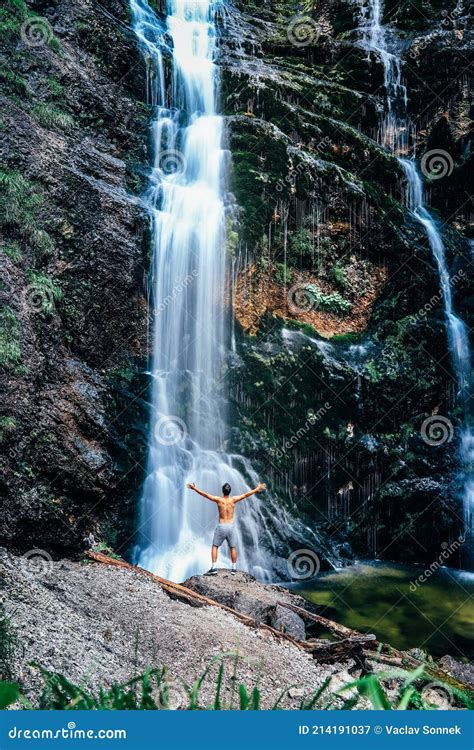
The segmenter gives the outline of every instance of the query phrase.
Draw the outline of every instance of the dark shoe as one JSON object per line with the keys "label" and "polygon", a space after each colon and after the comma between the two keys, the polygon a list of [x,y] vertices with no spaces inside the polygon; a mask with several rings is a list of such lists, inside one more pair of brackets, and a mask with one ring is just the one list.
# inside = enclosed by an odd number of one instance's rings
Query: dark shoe
{"label": "dark shoe", "polygon": [[232,569],[231,572],[232,576],[233,575],[237,574],[238,571],[236,569]]}
{"label": "dark shoe", "polygon": [[212,568],[204,574],[206,576],[217,575],[217,569],[212,569]]}

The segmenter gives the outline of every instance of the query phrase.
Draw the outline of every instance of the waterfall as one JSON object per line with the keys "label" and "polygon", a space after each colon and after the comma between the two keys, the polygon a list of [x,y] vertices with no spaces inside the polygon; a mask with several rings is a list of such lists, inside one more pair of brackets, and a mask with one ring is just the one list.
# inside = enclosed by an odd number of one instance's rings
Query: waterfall
{"label": "waterfall", "polygon": [[[130,0],[134,30],[147,66],[148,97],[155,111],[150,131],[154,156],[144,201],[150,216],[153,242],[153,283],[154,327],[152,368],[152,403],[147,475],[143,490],[135,562],[147,569],[177,582],[209,568],[212,532],[217,520],[216,505],[185,488],[190,481],[206,491],[220,496],[223,483],[229,482],[235,495],[250,489],[247,481],[258,482],[251,465],[243,457],[226,453],[225,397],[220,395],[225,379],[225,356],[228,346],[225,326],[224,293],[226,281],[225,247],[226,243],[226,153],[223,149],[223,121],[216,109],[220,76],[214,61],[216,46],[216,15],[221,4],[204,0],[168,0],[166,20],[160,20],[145,0]],[[279,566],[275,538],[284,539],[295,525],[267,494],[262,502],[255,497],[238,505],[239,566],[262,579],[270,578]],[[165,71],[170,62],[172,86],[167,87]]]}
{"label": "waterfall", "polygon": [[474,459],[474,432],[470,410],[470,399],[472,384],[471,352],[467,327],[454,311],[451,279],[448,268],[443,238],[434,218],[425,205],[424,186],[415,161],[401,157],[408,147],[410,126],[407,110],[407,91],[402,81],[402,70],[400,49],[389,28],[383,26],[383,0],[355,0],[360,10],[361,47],[379,55],[384,68],[384,79],[387,103],[387,112],[382,129],[381,143],[394,151],[406,175],[408,186],[407,204],[414,217],[423,228],[437,266],[443,298],[449,349],[458,384],[458,401],[463,405],[464,421],[460,438],[460,456],[463,474],[463,499],[467,554],[472,555],[474,536],[474,481],[472,470]]}

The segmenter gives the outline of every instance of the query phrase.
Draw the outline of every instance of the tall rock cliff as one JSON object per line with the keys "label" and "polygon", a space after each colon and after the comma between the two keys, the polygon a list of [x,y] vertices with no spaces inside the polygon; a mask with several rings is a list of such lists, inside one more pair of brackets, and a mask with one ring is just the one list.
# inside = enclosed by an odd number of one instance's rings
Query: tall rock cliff
{"label": "tall rock cliff", "polygon": [[[316,4],[265,0],[257,3],[236,1],[220,14],[221,104],[231,156],[227,251],[233,278],[228,291],[235,342],[228,359],[232,417],[229,449],[249,456],[286,505],[328,536],[347,541],[361,554],[409,560],[431,559],[433,550],[460,533],[462,520],[456,432],[438,446],[424,441],[421,427],[431,414],[443,415],[456,429],[460,422],[436,268],[424,235],[403,204],[404,177],[395,157],[376,143],[377,128],[386,105],[381,61],[360,48],[357,29],[365,1],[325,0]],[[135,509],[142,479],[147,429],[147,334],[150,323],[146,282],[150,261],[148,221],[139,200],[149,159],[145,69],[130,28],[126,0],[6,1],[0,21],[6,39],[0,60],[2,99],[1,136],[2,307],[0,322],[0,359],[4,396],[0,430],[3,453],[0,542],[20,551],[36,546],[71,553],[89,532],[123,550],[132,542]],[[440,148],[453,158],[449,176],[429,183],[429,195],[443,225],[457,309],[469,320],[469,175],[472,170],[471,129],[466,80],[469,49],[467,5],[434,1],[405,4],[386,2],[384,18],[400,39],[418,156]]]}

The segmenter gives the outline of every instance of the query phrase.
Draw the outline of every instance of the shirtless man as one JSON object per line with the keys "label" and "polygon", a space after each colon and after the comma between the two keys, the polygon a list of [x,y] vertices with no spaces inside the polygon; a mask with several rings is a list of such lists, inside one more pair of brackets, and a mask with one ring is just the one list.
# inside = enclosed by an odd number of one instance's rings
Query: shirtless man
{"label": "shirtless man", "polygon": [[227,539],[231,552],[232,568],[232,573],[236,574],[237,554],[237,535],[234,523],[234,510],[237,503],[253,495],[266,489],[266,485],[261,483],[254,489],[238,496],[231,496],[231,486],[227,483],[223,485],[222,490],[223,496],[214,496],[206,493],[197,488],[194,483],[186,485],[188,488],[195,491],[203,497],[218,504],[219,521],[214,534],[212,549],[212,564],[211,568],[206,575],[213,575],[217,574],[216,566],[218,549]]}

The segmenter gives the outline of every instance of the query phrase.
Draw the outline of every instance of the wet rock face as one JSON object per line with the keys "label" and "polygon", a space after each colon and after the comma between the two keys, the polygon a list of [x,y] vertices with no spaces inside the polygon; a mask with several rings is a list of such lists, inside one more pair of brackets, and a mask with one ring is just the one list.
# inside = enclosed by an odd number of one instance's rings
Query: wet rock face
{"label": "wet rock face", "polygon": [[[68,2],[5,3],[11,27],[2,56],[2,196],[0,204],[4,243],[1,254],[4,304],[0,325],[3,403],[0,430],[2,446],[2,502],[0,506],[0,539],[20,551],[40,546],[51,552],[76,549],[88,532],[118,544],[130,538],[134,502],[141,479],[147,385],[136,376],[147,357],[147,306],[142,285],[149,265],[146,217],[138,197],[147,156],[148,109],[143,103],[144,70],[128,25],[128,4],[123,0],[108,0],[100,5],[86,1]],[[41,15],[32,23],[31,10]]]}
{"label": "wet rock face", "polygon": [[[440,542],[458,534],[460,522],[455,439],[434,447],[424,442],[421,426],[433,412],[458,423],[437,274],[425,239],[404,210],[398,162],[373,141],[384,99],[382,65],[357,47],[356,2],[321,0],[311,16],[295,17],[294,2],[234,2],[220,26],[221,103],[231,152],[228,253],[239,260],[234,301],[237,348],[228,362],[232,398],[228,449],[247,456],[279,493],[280,502],[315,531],[322,565],[332,558],[350,559],[352,552],[414,560],[412,536],[418,540],[417,559],[432,560]],[[70,554],[89,532],[122,550],[133,537],[133,515],[142,477],[147,435],[147,378],[140,376],[147,358],[148,311],[144,283],[150,264],[148,221],[138,198],[146,176],[149,111],[144,102],[145,69],[130,30],[127,0],[6,1],[9,29],[0,61],[2,189],[0,215],[5,242],[1,247],[0,361],[2,373],[0,541],[21,552],[37,546]],[[385,17],[399,33],[405,53],[411,112],[418,125],[417,152],[445,149],[454,161],[450,176],[430,182],[430,199],[450,226],[445,235],[451,269],[467,270],[465,191],[469,184],[471,127],[464,78],[457,74],[468,51],[464,15],[454,12],[459,3],[432,3],[386,4]],[[453,289],[457,308],[469,320],[468,271]],[[35,33],[31,32],[31,9],[42,19]],[[304,534],[290,546],[305,547]]]}
{"label": "wet rock face", "polygon": [[[403,179],[396,159],[376,144],[378,122],[386,103],[381,60],[359,48],[357,25],[362,3],[339,1],[314,3],[314,11],[296,14],[292,3],[235,4],[227,19],[221,47],[223,111],[227,114],[228,137],[232,155],[231,184],[235,222],[229,248],[238,258],[233,304],[236,318],[237,350],[229,362],[233,404],[231,447],[251,457],[255,467],[277,487],[282,499],[329,539],[346,537],[359,554],[410,560],[432,560],[442,542],[459,534],[461,523],[456,436],[435,445],[427,441],[426,420],[440,416],[459,426],[437,271],[425,237],[403,206]],[[442,180],[428,178],[428,195],[446,222],[445,240],[450,268],[459,272],[454,291],[457,309],[469,320],[469,248],[463,233],[468,223],[464,195],[471,151],[467,146],[470,126],[462,76],[447,82],[468,44],[462,21],[454,12],[458,4],[413,3],[405,14],[398,4],[386,2],[384,20],[398,37],[409,94],[409,109],[418,131],[416,147],[419,158],[431,150],[445,149],[453,162],[452,173]],[[451,19],[457,29],[446,31]]]}

